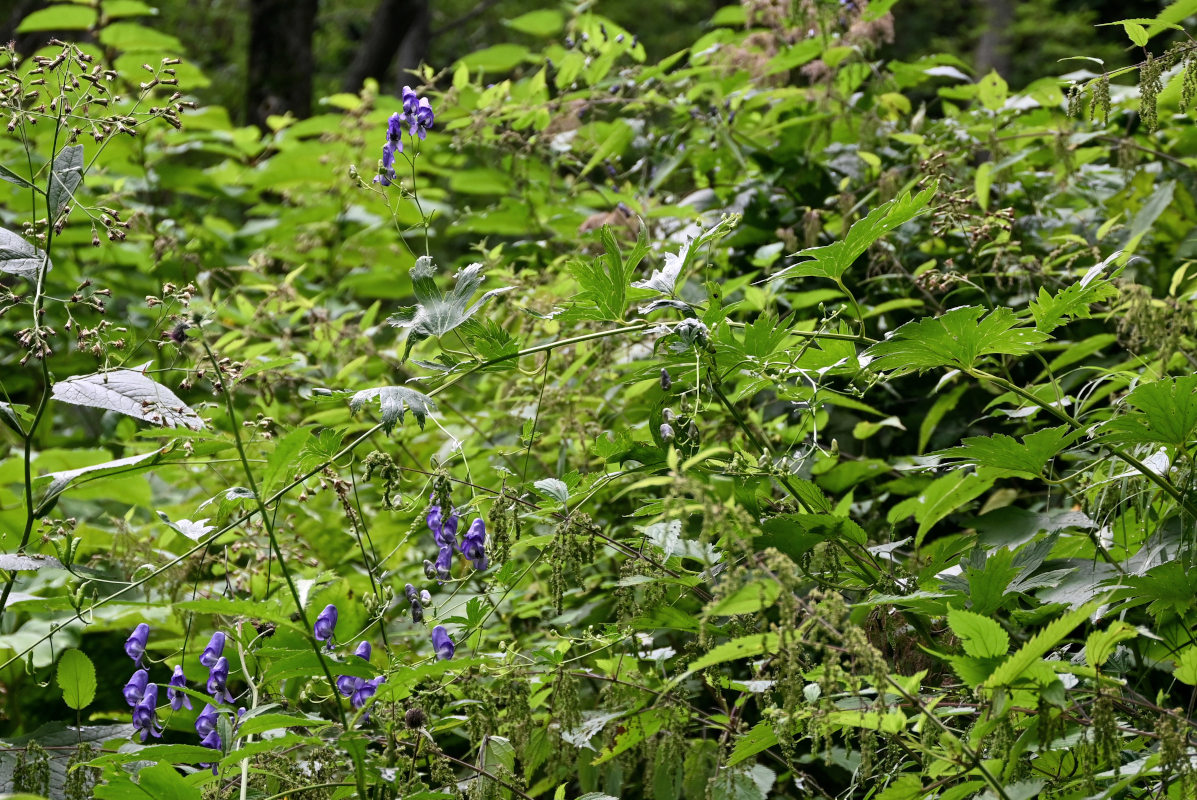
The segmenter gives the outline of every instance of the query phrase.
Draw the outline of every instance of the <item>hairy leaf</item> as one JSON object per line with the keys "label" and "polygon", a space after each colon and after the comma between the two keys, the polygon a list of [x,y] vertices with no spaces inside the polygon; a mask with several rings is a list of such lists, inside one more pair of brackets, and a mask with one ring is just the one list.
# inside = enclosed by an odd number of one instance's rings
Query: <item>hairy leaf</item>
{"label": "hairy leaf", "polygon": [[4,228],[0,228],[0,272],[12,274],[27,280],[34,280],[44,263],[48,271],[52,266],[45,252],[37,248],[18,235]]}
{"label": "hairy leaf", "polygon": [[418,305],[402,309],[388,319],[389,324],[407,331],[404,360],[416,343],[425,338],[443,335],[457,328],[469,319],[485,304],[494,297],[507,291],[513,287],[503,287],[484,292],[474,303],[469,303],[483,282],[482,263],[473,263],[456,274],[454,288],[446,293],[438,288],[435,281],[436,269],[430,257],[420,257],[410,272]]}
{"label": "hairy leaf", "polygon": [[53,399],[71,404],[113,411],[166,427],[184,427],[196,431],[204,429],[204,421],[168,388],[154,381],[139,369],[119,369],[63,380],[54,385],[52,395]]}
{"label": "hairy leaf", "polygon": [[428,413],[436,408],[434,401],[427,395],[406,387],[398,386],[388,386],[363,390],[355,393],[350,400],[350,408],[356,412],[366,403],[375,398],[379,400],[384,430],[389,434],[397,422],[402,422],[406,410],[410,409],[422,429]]}

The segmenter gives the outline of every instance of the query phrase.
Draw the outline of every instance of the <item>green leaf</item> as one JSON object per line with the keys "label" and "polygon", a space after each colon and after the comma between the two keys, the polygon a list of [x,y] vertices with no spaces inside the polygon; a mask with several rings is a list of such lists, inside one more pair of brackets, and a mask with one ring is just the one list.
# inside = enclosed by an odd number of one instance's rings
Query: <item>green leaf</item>
{"label": "green leaf", "polygon": [[166,427],[183,427],[197,431],[204,429],[204,421],[169,389],[148,377],[144,371],[148,364],[136,369],[119,369],[66,379],[55,383],[52,390],[53,399],[66,403],[116,412]]}
{"label": "green leaf", "polygon": [[986,161],[978,166],[976,172],[974,181],[975,185],[975,192],[978,204],[983,211],[987,211],[989,206],[989,201],[994,165],[992,161]]}
{"label": "green leaf", "polygon": [[1177,660],[1177,665],[1173,673],[1174,677],[1181,682],[1191,686],[1197,686],[1197,646],[1189,645],[1182,650]]}
{"label": "green leaf", "polygon": [[934,525],[990,488],[995,480],[993,475],[956,471],[935,480],[918,495],[896,504],[887,514],[887,520],[893,523],[912,515],[919,524],[915,539],[915,547],[920,546],[926,534]]}
{"label": "green leaf", "polygon": [[599,232],[605,251],[604,255],[591,261],[577,261],[570,265],[570,270],[582,290],[573,298],[573,304],[565,316],[569,319],[588,319],[619,322],[623,321],[627,306],[627,290],[637,267],[649,250],[646,229],[641,227],[636,244],[626,258],[622,255],[619,244],[609,226],[603,226]]}
{"label": "green leaf", "polygon": [[740,587],[735,591],[717,601],[706,609],[706,613],[711,616],[733,616],[743,614],[750,614],[772,606],[780,594],[782,587],[776,580],[759,578]]}
{"label": "green leaf", "polygon": [[51,218],[56,218],[70,200],[82,181],[83,175],[83,161],[84,149],[82,145],[62,147],[53,162],[48,193],[48,204],[51,210]]}
{"label": "green leaf", "polygon": [[[1136,628],[1117,619],[1104,631],[1097,631],[1091,634],[1086,641],[1085,657],[1088,664],[1096,668],[1101,667],[1113,654],[1118,643],[1139,636]],[[1197,658],[1193,666],[1197,670]],[[1191,647],[1191,649],[1197,652],[1197,648]]]}
{"label": "green leaf", "polygon": [[1135,46],[1142,47],[1146,46],[1149,37],[1146,30],[1143,25],[1135,22],[1125,21],[1122,24],[1128,37]]}
{"label": "green leaf", "polygon": [[733,766],[777,744],[778,740],[772,724],[767,721],[760,721],[750,731],[737,737],[731,754],[727,762],[727,766]]}
{"label": "green leaf", "polygon": [[977,82],[977,97],[986,109],[993,111],[1001,110],[1008,96],[1008,84],[996,71],[992,71]]}
{"label": "green leaf", "polygon": [[266,498],[277,488],[285,484],[293,473],[297,471],[300,454],[305,448],[312,437],[311,427],[302,427],[291,432],[277,441],[269,457],[258,486],[261,495]]}
{"label": "green leaf", "polygon": [[961,397],[968,388],[968,384],[960,383],[954,387],[947,393],[939,396],[933,405],[926,413],[919,426],[918,453],[922,454],[939,424],[948,413],[955,409]]}
{"label": "green leaf", "polygon": [[0,273],[8,273],[31,281],[35,279],[44,262],[48,271],[52,266],[45,252],[37,248],[18,235],[0,227]]}
{"label": "green leaf", "polygon": [[1057,646],[1069,633],[1088,618],[1100,605],[1096,602],[1090,602],[1080,608],[1066,613],[1046,626],[999,666],[987,679],[985,685],[989,688],[1012,685],[1018,680],[1037,662],[1053,648]]}
{"label": "green leaf", "polygon": [[58,685],[62,689],[64,702],[72,709],[81,710],[90,704],[95,696],[97,685],[95,668],[88,656],[78,649],[68,649],[63,654],[58,665],[56,677]]}
{"label": "green leaf", "polygon": [[415,294],[418,302],[416,306],[404,309],[387,319],[390,324],[408,332],[404,355],[405,361],[415,343],[425,338],[443,335],[459,327],[492,298],[513,288],[503,287],[485,292],[474,303],[470,302],[483,280],[481,263],[472,264],[457,273],[454,288],[447,293],[441,292],[435,282],[436,269],[430,257],[420,257],[410,272]]}
{"label": "green leaf", "polygon": [[564,28],[564,17],[560,11],[552,9],[542,9],[525,13],[514,18],[504,21],[505,25],[512,29],[532,36],[543,37],[554,36]]}
{"label": "green leaf", "polygon": [[97,20],[97,11],[93,8],[66,3],[35,11],[24,18],[16,29],[17,34],[44,31],[86,30],[94,26]]}
{"label": "green leaf", "polygon": [[1007,655],[1009,648],[1009,636],[1000,624],[990,617],[956,608],[950,608],[947,613],[948,625],[961,641],[962,647],[969,656],[976,658],[991,658]]}
{"label": "green leaf", "polygon": [[1038,330],[1048,333],[1071,319],[1089,318],[1092,304],[1116,297],[1119,291],[1110,281],[1100,276],[1106,267],[1121,255],[1120,250],[1108,259],[1091,268],[1081,280],[1052,295],[1042,286],[1039,290],[1038,298],[1029,304]]}
{"label": "green leaf", "polygon": [[990,468],[995,477],[1015,476],[1034,479],[1041,476],[1047,463],[1083,435],[1085,431],[1075,431],[1067,425],[1042,430],[1026,435],[1021,442],[1001,433],[986,437],[971,437],[964,439],[960,445],[940,452],[945,458],[960,459],[960,463]]}
{"label": "green leaf", "polygon": [[937,190],[937,184],[933,183],[917,195],[913,195],[909,192],[876,208],[865,217],[854,224],[843,239],[830,245],[808,248],[794,253],[792,257],[804,257],[810,260],[787,267],[777,274],[775,278],[812,277],[824,277],[838,282],[858,257],[883,236],[922,213]]}
{"label": "green leaf", "polygon": [[1197,424],[1197,374],[1142,383],[1127,395],[1125,401],[1136,409],[1108,421],[1099,429],[1103,441],[1119,444],[1161,444],[1183,449],[1191,444]]}
{"label": "green leaf", "polygon": [[670,297],[676,297],[676,286],[679,278],[698,256],[702,248],[728,234],[739,223],[740,215],[724,215],[719,222],[687,241],[677,253],[668,253],[664,255],[664,266],[660,269],[654,269],[649,278],[630,284],[634,288],[648,289]]}
{"label": "green leaf", "polygon": [[143,767],[132,777],[122,775],[117,779],[112,779],[95,787],[95,797],[108,800],[130,800],[134,798],[149,800],[200,800],[202,793],[199,788],[188,783],[170,763],[161,763],[153,766]]}
{"label": "green leaf", "polygon": [[686,676],[702,669],[727,662],[775,651],[779,645],[780,637],[778,633],[765,633],[740,637],[716,646],[690,663],[684,673],[673,680],[674,684]]}
{"label": "green leaf", "polygon": [[745,765],[727,769],[721,769],[710,783],[709,794],[712,800],[766,800],[776,780],[776,773],[760,764],[749,767]]}
{"label": "green leaf", "polygon": [[430,397],[415,390],[400,386],[386,386],[357,391],[350,400],[350,410],[357,411],[366,403],[375,398],[379,400],[384,430],[389,434],[397,422],[402,422],[406,410],[410,410],[422,429],[428,413],[436,408],[435,403]]}
{"label": "green leaf", "polygon": [[1036,344],[1047,340],[1048,334],[1031,328],[1021,327],[1012,310],[1006,307],[998,307],[982,318],[985,308],[973,306],[955,308],[937,318],[923,319],[904,324],[885,339],[867,350],[864,356],[872,358],[870,368],[896,376],[928,369],[944,367],[966,370],[973,368],[984,357],[997,354],[1022,355],[1031,352]]}

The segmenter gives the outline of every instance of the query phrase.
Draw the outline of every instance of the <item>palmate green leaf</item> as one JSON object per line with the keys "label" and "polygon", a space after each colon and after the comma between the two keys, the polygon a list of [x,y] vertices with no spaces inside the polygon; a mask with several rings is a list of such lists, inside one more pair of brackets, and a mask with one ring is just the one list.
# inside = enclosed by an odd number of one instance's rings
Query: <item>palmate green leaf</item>
{"label": "palmate green leaf", "polygon": [[603,255],[591,261],[578,261],[570,265],[569,270],[579,284],[580,292],[574,297],[572,306],[562,316],[563,320],[594,320],[618,322],[623,321],[627,308],[631,279],[642,260],[649,251],[646,228],[641,226],[635,247],[624,257],[610,226],[604,225],[599,232],[605,251]]}
{"label": "palmate green leaf", "polygon": [[1099,434],[1103,441],[1118,444],[1159,444],[1182,448],[1192,443],[1197,424],[1197,375],[1166,379],[1140,384],[1124,398],[1135,410],[1108,421],[1101,427]]}
{"label": "palmate green leaf", "polygon": [[960,639],[962,647],[969,656],[976,658],[990,658],[1007,655],[1009,647],[1009,636],[999,622],[990,617],[956,608],[950,608],[947,615],[948,624],[953,633]]}
{"label": "palmate green leaf", "polygon": [[891,377],[918,371],[943,367],[967,370],[975,366],[982,358],[993,355],[1023,355],[1032,351],[1035,345],[1049,339],[1048,334],[1033,328],[1021,327],[1012,310],[1002,306],[982,317],[986,308],[970,306],[952,309],[939,317],[913,321],[898,328],[883,341],[872,346],[864,355],[873,359],[869,366],[880,372],[889,372]]}
{"label": "palmate green leaf", "polygon": [[435,279],[437,270],[431,258],[426,256],[418,259],[410,271],[417,302],[416,306],[405,308],[388,318],[389,324],[407,331],[404,361],[415,344],[422,339],[443,335],[459,327],[492,298],[514,287],[502,287],[485,292],[471,304],[472,299],[483,281],[482,263],[474,263],[457,273],[454,288],[445,294],[437,287]]}
{"label": "palmate green leaf", "polygon": [[874,209],[864,218],[854,224],[843,239],[830,245],[808,248],[794,253],[792,257],[804,257],[810,260],[787,267],[777,274],[774,278],[809,277],[823,277],[838,281],[858,257],[883,236],[922,213],[937,190],[937,184],[933,183],[916,195],[908,192]]}
{"label": "palmate green leaf", "polygon": [[1083,435],[1084,431],[1075,431],[1065,425],[1034,432],[1025,436],[1021,442],[1005,434],[998,434],[986,437],[971,437],[964,439],[960,445],[940,452],[945,458],[958,459],[960,463],[990,468],[995,477],[1013,476],[1031,478],[1039,477],[1047,463]]}
{"label": "palmate green leaf", "polygon": [[1090,317],[1091,305],[1115,297],[1119,292],[1109,280],[1101,276],[1103,271],[1121,256],[1122,251],[1118,251],[1089,270],[1081,280],[1061,290],[1054,295],[1049,294],[1044,287],[1040,287],[1038,298],[1030,303],[1030,309],[1037,329],[1046,333],[1073,319]]}
{"label": "palmate green leaf", "polygon": [[400,386],[386,386],[357,391],[350,400],[350,409],[357,412],[366,402],[378,398],[384,430],[389,434],[397,422],[402,422],[406,410],[410,410],[422,429],[428,413],[436,408],[435,403],[429,396],[409,388]]}

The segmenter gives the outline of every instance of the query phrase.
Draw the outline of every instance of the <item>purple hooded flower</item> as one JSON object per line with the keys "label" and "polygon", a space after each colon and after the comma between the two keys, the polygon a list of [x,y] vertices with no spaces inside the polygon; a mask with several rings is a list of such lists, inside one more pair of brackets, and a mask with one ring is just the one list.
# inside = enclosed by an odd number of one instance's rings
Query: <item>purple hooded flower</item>
{"label": "purple hooded flower", "polygon": [[157,715],[156,710],[158,690],[157,685],[152,683],[147,685],[144,695],[141,700],[134,708],[132,717],[134,729],[140,733],[140,740],[144,743],[149,735],[160,738],[162,729],[157,726]]}
{"label": "purple hooded flower", "polygon": [[131,677],[123,689],[123,693],[127,703],[131,707],[136,707],[143,697],[145,693],[148,682],[148,671],[144,669],[138,669]]}
{"label": "purple hooded flower", "polygon": [[373,679],[360,681],[351,697],[351,704],[355,710],[362,707],[376,692],[377,687],[385,680],[385,676],[379,676]]}
{"label": "purple hooded flower", "polygon": [[413,585],[408,583],[404,586],[405,597],[410,601],[416,600],[418,595],[417,591]]}
{"label": "purple hooded flower", "polygon": [[405,114],[415,114],[419,106],[419,98],[416,92],[409,86],[402,86],[401,96]]}
{"label": "purple hooded flower", "polygon": [[329,603],[318,616],[314,624],[314,632],[316,640],[329,642],[329,647],[332,646],[331,640],[337,621],[338,615],[338,611],[335,605]]}
{"label": "purple hooded flower", "polygon": [[355,655],[367,661],[370,660],[372,649],[370,643],[363,639],[359,644],[355,650]]}
{"label": "purple hooded flower", "polygon": [[205,648],[199,659],[201,665],[211,668],[221,656],[226,642],[226,634],[222,632],[217,631],[212,636],[208,644]]}
{"label": "purple hooded flower", "polygon": [[443,512],[440,505],[434,503],[430,507],[426,517],[426,522],[428,527],[433,534],[435,540],[439,541],[443,522]]}
{"label": "purple hooded flower", "polygon": [[227,688],[227,683],[229,671],[228,659],[222,656],[217,661],[211,669],[207,685],[207,690],[217,702],[227,702],[231,703],[233,699]]}
{"label": "purple hooded flower", "polygon": [[425,137],[426,131],[431,128],[434,122],[434,115],[429,102],[426,98],[420,98],[418,107],[413,114],[409,115],[411,119],[411,124],[410,135],[417,135],[422,141]]}
{"label": "purple hooded flower", "polygon": [[432,600],[432,596],[428,590],[421,590],[419,596],[419,600],[422,605],[427,606],[431,604]]}
{"label": "purple hooded flower", "polygon": [[453,553],[451,548],[447,546],[441,546],[435,564],[437,577],[443,580],[448,580],[451,574]]}
{"label": "purple hooded flower", "polygon": [[442,527],[441,536],[438,540],[438,544],[443,547],[450,547],[456,549],[458,545],[456,535],[459,523],[459,517],[452,512]]}
{"label": "purple hooded flower", "polygon": [[195,729],[198,735],[205,737],[216,730],[218,716],[216,708],[210,704],[206,704],[203,710],[197,717],[195,723]]}
{"label": "purple hooded flower", "polygon": [[175,666],[172,677],[169,682],[167,690],[167,695],[172,709],[177,711],[184,707],[190,710],[194,709],[188,695],[178,689],[186,687],[186,679],[181,666]]}
{"label": "purple hooded flower", "polygon": [[461,549],[464,556],[471,561],[476,570],[484,570],[488,568],[488,559],[485,549],[486,534],[484,521],[480,518],[475,518],[463,540]]}
{"label": "purple hooded flower", "polygon": [[432,632],[432,641],[438,660],[447,660],[453,658],[455,651],[455,647],[446,630],[443,626],[437,625]]}
{"label": "purple hooded flower", "polygon": [[357,688],[362,679],[354,676],[346,675],[341,675],[336,680],[336,686],[339,693],[344,696],[348,697],[352,695]]}
{"label": "purple hooded flower", "polygon": [[142,666],[142,658],[144,654],[148,640],[149,630],[148,624],[144,623],[139,623],[125,642],[125,651],[132,660],[136,663],[138,667]]}

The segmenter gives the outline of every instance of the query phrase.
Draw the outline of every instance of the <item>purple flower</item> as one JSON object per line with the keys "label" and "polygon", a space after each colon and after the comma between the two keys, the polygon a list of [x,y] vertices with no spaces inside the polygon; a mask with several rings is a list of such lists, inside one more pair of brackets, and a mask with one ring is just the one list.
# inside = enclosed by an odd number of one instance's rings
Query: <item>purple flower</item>
{"label": "purple flower", "polygon": [[421,590],[419,596],[419,600],[422,605],[427,606],[431,604],[432,600],[432,596],[428,590]]}
{"label": "purple flower", "polygon": [[401,93],[404,112],[407,114],[415,114],[419,105],[419,98],[416,92],[409,86],[404,85]]}
{"label": "purple flower", "polygon": [[426,522],[428,527],[433,534],[435,540],[439,542],[443,521],[443,512],[439,504],[433,504],[430,507],[426,517]]}
{"label": "purple flower", "polygon": [[368,641],[363,640],[357,647],[354,654],[365,660],[369,661],[371,656],[372,649],[370,644]]}
{"label": "purple flower", "polygon": [[143,697],[145,693],[148,681],[148,671],[144,669],[138,669],[131,677],[123,689],[123,693],[127,703],[131,707],[136,707]]}
{"label": "purple flower", "polygon": [[227,702],[231,703],[233,699],[227,688],[227,683],[229,671],[228,659],[222,656],[217,661],[211,668],[207,686],[207,690],[217,702]]}
{"label": "purple flower", "polygon": [[[206,734],[201,739],[200,744],[204,746],[217,750],[221,750],[223,746],[222,740],[217,730],[213,729]],[[199,766],[206,766],[204,763]],[[212,769],[215,771],[215,764]]]}
{"label": "purple flower", "polygon": [[401,141],[402,131],[402,125],[404,121],[404,115],[400,113],[396,112],[388,119],[387,136],[387,141],[398,146],[397,152],[402,152],[402,145]]}
{"label": "purple flower", "polygon": [[441,537],[437,542],[442,546],[457,548],[457,544],[456,535],[459,523],[459,517],[452,512],[442,527]]}
{"label": "purple flower", "polygon": [[485,551],[486,534],[484,521],[480,518],[475,518],[463,540],[461,549],[464,556],[472,562],[476,570],[485,570],[488,566],[488,558]]}
{"label": "purple flower", "polygon": [[172,677],[169,682],[167,690],[167,695],[172,709],[178,712],[183,706],[189,710],[193,709],[189,696],[178,690],[186,686],[186,679],[181,666],[175,666]]}
{"label": "purple flower", "polygon": [[422,604],[418,600],[414,599],[410,603],[410,608],[412,616],[413,622],[418,623],[423,621],[424,611]]}
{"label": "purple flower", "polygon": [[373,679],[361,681],[351,696],[351,704],[354,709],[359,709],[367,702],[369,698],[373,697],[379,684],[385,680],[385,676],[379,676]]}
{"label": "purple flower", "polygon": [[423,564],[424,575],[430,580],[437,578],[438,574],[437,569],[434,563],[428,559],[424,559]]}
{"label": "purple flower", "polygon": [[448,580],[451,574],[453,550],[448,546],[441,546],[435,564],[437,577],[443,580]]}
{"label": "purple flower", "polygon": [[135,628],[133,632],[126,641],[125,646],[125,651],[132,660],[136,663],[138,667],[142,667],[142,660],[147,644],[149,632],[149,626],[145,623],[140,623]]}
{"label": "purple flower", "polygon": [[410,135],[418,135],[422,141],[425,137],[426,131],[432,127],[434,120],[434,115],[429,102],[426,98],[420,98],[418,107],[412,116]]}
{"label": "purple flower", "polygon": [[443,626],[437,625],[432,632],[432,641],[438,660],[447,660],[453,658],[455,651],[455,647],[446,630]]}
{"label": "purple flower", "polygon": [[325,641],[329,642],[329,647],[332,646],[331,639],[337,622],[338,612],[336,606],[329,603],[319,615],[314,625],[315,638],[319,641]]}
{"label": "purple flower", "polygon": [[341,675],[336,680],[336,687],[340,694],[347,697],[351,696],[356,690],[362,679],[348,675]]}
{"label": "purple flower", "polygon": [[140,740],[144,743],[149,735],[156,737],[161,737],[161,729],[157,725],[157,716],[156,709],[158,689],[157,685],[152,683],[147,685],[144,695],[141,700],[134,708],[132,717],[135,730],[140,732]]}
{"label": "purple flower", "polygon": [[417,596],[417,591],[413,585],[407,582],[404,589],[405,593],[405,597],[410,601],[416,600]]}
{"label": "purple flower", "polygon": [[210,704],[206,704],[203,710],[197,717],[195,723],[195,729],[198,735],[205,737],[216,731],[218,716],[216,708]]}
{"label": "purple flower", "polygon": [[221,656],[226,642],[226,634],[218,631],[214,633],[199,659],[200,664],[207,667],[212,667]]}

